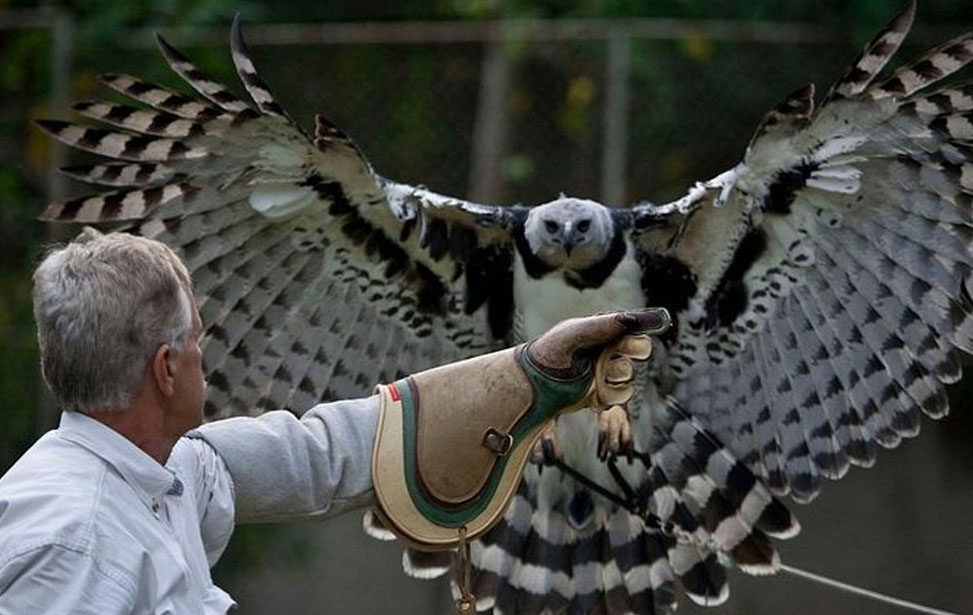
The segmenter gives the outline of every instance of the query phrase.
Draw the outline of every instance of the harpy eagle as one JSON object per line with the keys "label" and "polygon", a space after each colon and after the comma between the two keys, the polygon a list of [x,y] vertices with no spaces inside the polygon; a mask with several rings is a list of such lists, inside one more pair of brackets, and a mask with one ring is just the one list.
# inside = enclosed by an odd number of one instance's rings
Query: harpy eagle
{"label": "harpy eagle", "polygon": [[[232,57],[249,99],[233,94],[160,39],[161,51],[171,66],[200,96],[190,96],[122,74],[104,75],[104,83],[143,106],[94,101],[74,106],[107,129],[59,121],[39,122],[56,139],[112,161],[64,169],[76,179],[113,188],[107,193],[55,203],[42,216],[48,220],[109,224],[163,240],[178,249],[192,273],[206,330],[204,353],[210,418],[282,407],[304,410],[319,401],[361,395],[378,382],[529,338],[564,317],[614,308],[661,304],[677,323],[659,344],[636,401],[606,418],[580,412],[560,420],[545,449],[599,484],[614,485],[623,503],[609,501],[555,468],[532,467],[503,520],[471,549],[478,610],[499,613],[670,612],[679,587],[695,602],[718,605],[728,594],[724,563],[752,573],[774,572],[780,563],[771,538],[788,538],[799,528],[782,499],[811,500],[827,479],[840,479],[852,465],[871,466],[879,451],[918,433],[921,413],[938,419],[949,410],[943,386],[960,378],[959,351],[973,353],[973,85],[934,86],[973,59],[973,34],[954,39],[880,80],[878,76],[908,32],[916,9],[912,3],[873,39],[816,106],[812,87],[800,88],[767,114],[736,167],[694,187],[675,202],[610,209],[588,199],[565,197],[531,208],[472,203],[380,177],[348,136],[320,115],[311,136],[289,118],[253,67],[236,24],[231,34]],[[637,464],[606,464],[599,433],[622,437],[608,451],[639,452]],[[448,563],[440,557],[409,555],[406,567],[420,576],[443,572]]]}

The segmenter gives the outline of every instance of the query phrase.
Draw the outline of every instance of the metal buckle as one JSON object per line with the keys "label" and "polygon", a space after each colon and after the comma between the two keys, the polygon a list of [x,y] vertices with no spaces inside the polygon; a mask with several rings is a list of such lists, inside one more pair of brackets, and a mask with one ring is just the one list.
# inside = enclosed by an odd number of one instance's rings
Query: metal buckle
{"label": "metal buckle", "polygon": [[492,427],[486,430],[483,437],[482,444],[490,450],[500,457],[506,456],[512,447],[514,440],[512,435]]}

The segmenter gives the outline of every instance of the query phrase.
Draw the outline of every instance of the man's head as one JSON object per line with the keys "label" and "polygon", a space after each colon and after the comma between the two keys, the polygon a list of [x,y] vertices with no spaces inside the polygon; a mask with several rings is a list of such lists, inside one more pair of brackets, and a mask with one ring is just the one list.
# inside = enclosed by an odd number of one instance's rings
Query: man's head
{"label": "man's head", "polygon": [[[183,366],[182,379],[171,393],[182,403],[195,404],[194,377],[199,380],[199,406],[202,402],[202,380],[197,343],[200,327],[189,275],[181,260],[163,243],[123,233],[102,234],[88,227],[70,244],[50,252],[35,271],[33,299],[44,376],[62,408],[87,413],[122,411],[132,406],[148,374],[158,381],[160,371]],[[194,365],[199,374],[186,374]]]}

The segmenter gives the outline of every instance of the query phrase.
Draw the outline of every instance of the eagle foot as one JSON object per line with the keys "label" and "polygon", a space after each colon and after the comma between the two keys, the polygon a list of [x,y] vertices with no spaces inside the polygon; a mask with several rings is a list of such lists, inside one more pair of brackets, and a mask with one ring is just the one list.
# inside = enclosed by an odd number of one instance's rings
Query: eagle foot
{"label": "eagle foot", "polygon": [[628,413],[627,404],[612,405],[608,410],[599,414],[598,427],[599,431],[598,440],[598,456],[600,460],[607,461],[620,455],[625,457],[631,464],[634,457],[634,444],[632,433],[631,421]]}

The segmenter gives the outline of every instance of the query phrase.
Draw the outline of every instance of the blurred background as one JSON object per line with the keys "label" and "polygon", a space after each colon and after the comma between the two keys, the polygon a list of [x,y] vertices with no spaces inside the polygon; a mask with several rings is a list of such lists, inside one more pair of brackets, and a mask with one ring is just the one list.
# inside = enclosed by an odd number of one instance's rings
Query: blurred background
{"label": "blurred background", "polygon": [[[0,401],[0,473],[57,419],[40,379],[30,304],[30,273],[45,245],[74,233],[34,221],[49,200],[90,192],[51,171],[76,159],[41,134],[30,119],[70,117],[69,101],[109,95],[95,80],[100,72],[129,72],[171,86],[180,86],[155,49],[153,33],[161,33],[212,75],[236,86],[227,44],[230,19],[239,12],[258,69],[296,121],[310,127],[314,113],[322,113],[353,137],[382,175],[449,194],[497,204],[536,204],[565,193],[623,206],[640,200],[665,201],[738,162],[759,118],[788,93],[810,81],[823,92],[875,31],[905,5],[905,0],[823,0],[795,2],[780,0],[398,0],[275,0],[161,0],[35,2],[0,0]],[[950,611],[973,613],[973,378],[951,387],[952,415],[942,422],[924,421],[923,436],[881,456],[875,470],[854,469],[809,506],[794,506],[804,528],[800,536],[779,546],[787,563]],[[325,523],[241,528],[213,576],[240,601],[242,615],[403,612],[448,614],[453,608],[444,583],[409,580],[400,571],[399,547],[363,538],[358,514]],[[894,609],[783,575],[754,579],[733,571],[730,602],[716,609],[699,609],[684,601],[682,612],[724,614],[821,613],[891,614]],[[970,0],[920,0],[916,26],[899,57],[907,58],[973,27]]]}

